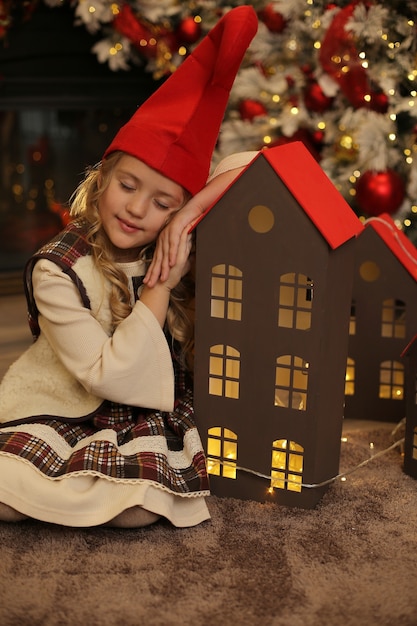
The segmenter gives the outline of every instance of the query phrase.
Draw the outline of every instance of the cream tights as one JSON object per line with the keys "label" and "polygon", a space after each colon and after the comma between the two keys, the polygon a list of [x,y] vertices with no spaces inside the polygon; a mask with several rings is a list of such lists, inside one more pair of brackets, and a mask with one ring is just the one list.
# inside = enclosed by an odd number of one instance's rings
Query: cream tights
{"label": "cream tights", "polygon": [[[122,512],[114,518],[103,525],[119,528],[127,528],[144,527],[156,522],[161,517],[139,506],[134,506]],[[9,522],[18,522],[27,519],[27,516],[21,513],[5,504],[0,503],[0,521]]]}

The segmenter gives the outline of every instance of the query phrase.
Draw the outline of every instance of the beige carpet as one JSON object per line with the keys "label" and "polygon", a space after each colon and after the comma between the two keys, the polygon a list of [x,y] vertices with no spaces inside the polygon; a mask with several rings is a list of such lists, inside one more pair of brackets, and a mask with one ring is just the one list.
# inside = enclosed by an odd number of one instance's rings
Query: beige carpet
{"label": "beige carpet", "polygon": [[[347,482],[334,482],[317,509],[303,510],[230,499],[209,498],[212,521],[192,529],[176,530],[165,522],[142,530],[82,529],[63,528],[35,522],[26,522],[16,525],[0,524],[0,626],[171,626],[417,626],[417,482],[403,473],[399,449],[395,449],[348,476]],[[375,453],[393,443],[391,428],[371,425],[368,430],[352,428],[342,448],[341,470],[345,471],[369,457],[369,443],[373,441]]]}

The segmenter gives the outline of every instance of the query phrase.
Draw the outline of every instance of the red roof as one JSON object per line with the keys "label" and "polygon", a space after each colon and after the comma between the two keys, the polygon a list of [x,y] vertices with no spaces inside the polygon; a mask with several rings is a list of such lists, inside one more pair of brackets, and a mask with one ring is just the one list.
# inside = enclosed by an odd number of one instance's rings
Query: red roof
{"label": "red roof", "polygon": [[[306,213],[332,249],[335,249],[350,239],[362,232],[364,227],[354,212],[301,141],[295,141],[290,143],[261,151],[255,157],[238,177],[242,176],[255,160],[259,158],[265,158]],[[212,207],[210,207],[194,226],[210,211]],[[234,180],[229,187],[233,186]],[[217,199],[213,206],[217,203]]]}
{"label": "red roof", "polygon": [[292,194],[331,247],[335,249],[351,238],[358,235],[363,229],[363,225],[315,159],[311,155],[302,142],[293,142],[266,150],[259,153],[266,158]]}
{"label": "red roof", "polygon": [[413,278],[417,281],[417,249],[410,240],[395,224],[395,223],[389,215],[384,213],[377,217],[369,218],[365,223],[365,228],[373,228]]}

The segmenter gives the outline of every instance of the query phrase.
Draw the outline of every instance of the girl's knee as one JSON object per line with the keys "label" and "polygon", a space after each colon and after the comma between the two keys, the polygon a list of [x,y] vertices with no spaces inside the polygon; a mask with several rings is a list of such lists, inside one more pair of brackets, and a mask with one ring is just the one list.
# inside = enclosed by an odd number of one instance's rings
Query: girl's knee
{"label": "girl's knee", "polygon": [[105,524],[107,526],[123,528],[134,528],[147,526],[152,524],[159,520],[160,516],[145,509],[139,506],[135,506],[127,509]]}

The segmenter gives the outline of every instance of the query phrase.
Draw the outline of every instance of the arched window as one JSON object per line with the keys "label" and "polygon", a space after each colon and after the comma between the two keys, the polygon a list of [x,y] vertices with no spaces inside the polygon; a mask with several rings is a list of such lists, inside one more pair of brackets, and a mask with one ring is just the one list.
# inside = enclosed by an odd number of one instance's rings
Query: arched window
{"label": "arched window", "polygon": [[381,363],[380,368],[379,398],[384,399],[402,400],[404,397],[404,367],[400,362],[387,360]]}
{"label": "arched window", "polygon": [[345,378],[345,395],[354,395],[355,391],[355,363],[354,359],[348,357],[347,362]]}
{"label": "arched window", "polygon": [[271,487],[281,489],[300,492],[302,488],[303,456],[304,450],[302,446],[290,440],[282,439],[273,442],[272,452],[271,475]]}
{"label": "arched window", "polygon": [[403,301],[391,298],[383,301],[382,308],[381,337],[404,339],[406,335],[406,306]]}
{"label": "arched window", "polygon": [[219,427],[213,427],[208,430],[207,451],[207,470],[209,474],[235,479],[236,477],[237,453],[237,435],[232,431],[228,429]]}
{"label": "arched window", "polygon": [[211,316],[213,317],[240,321],[242,316],[242,296],[243,276],[241,271],[232,265],[219,264],[212,268],[211,289]]}
{"label": "arched window", "polygon": [[209,394],[218,396],[222,396],[235,399],[239,398],[240,359],[239,351],[230,346],[219,344],[210,347],[209,364]]}
{"label": "arched window", "polygon": [[289,355],[284,355],[276,359],[275,396],[275,406],[283,407],[301,410],[306,410],[307,402],[308,372],[309,364],[300,357]]}
{"label": "arched window", "polygon": [[302,274],[288,273],[280,276],[278,319],[278,327],[293,328],[299,330],[309,330],[311,326],[311,314],[313,298],[313,280]]}

